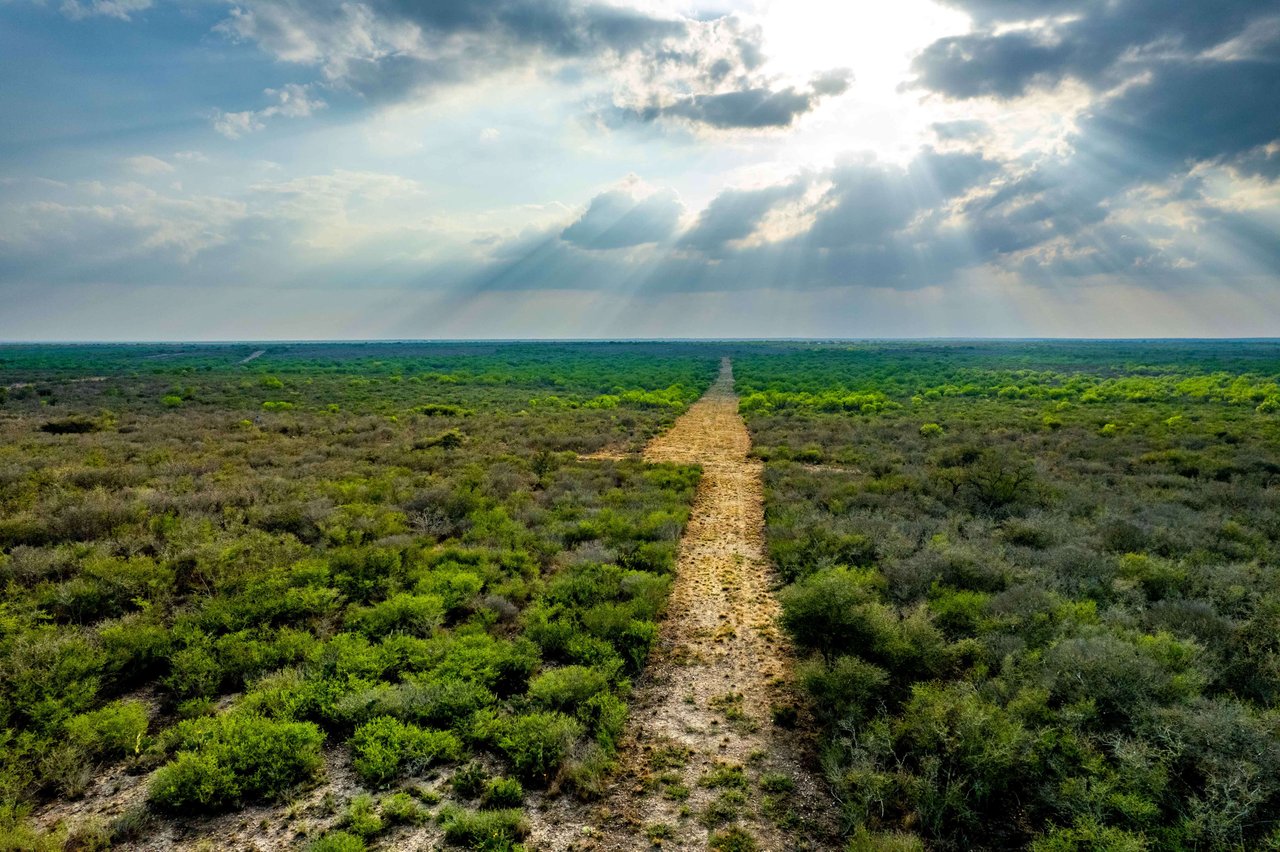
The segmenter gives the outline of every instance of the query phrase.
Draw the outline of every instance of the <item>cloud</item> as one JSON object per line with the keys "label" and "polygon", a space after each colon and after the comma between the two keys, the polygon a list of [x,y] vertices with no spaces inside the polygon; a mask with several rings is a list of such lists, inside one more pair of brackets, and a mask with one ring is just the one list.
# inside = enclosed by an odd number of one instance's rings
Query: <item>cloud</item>
{"label": "cloud", "polygon": [[1256,28],[1270,29],[1278,14],[1273,5],[1252,0],[1218,0],[1214,3],[1186,0],[952,0],[948,3],[973,15],[979,27],[973,32],[940,40],[927,47],[914,62],[919,85],[952,97],[968,98],[986,95],[1007,98],[1023,95],[1033,88],[1051,86],[1068,77],[1106,88],[1132,78],[1147,68],[1192,60],[1213,48],[1243,37]]}
{"label": "cloud", "polygon": [[130,20],[132,15],[151,8],[153,0],[87,0],[64,0],[60,8],[61,13],[73,20],[79,20],[91,17],[110,17],[125,21]]}
{"label": "cloud", "polygon": [[990,127],[985,121],[965,119],[934,123],[931,128],[938,139],[943,142],[958,141],[970,142],[981,138],[990,132]]}
{"label": "cloud", "polygon": [[[1280,111],[1271,107],[1280,88],[1280,8],[1251,0],[1226,0],[1211,4],[1184,0],[948,0],[973,15],[976,30],[930,44],[914,61],[915,85],[954,100],[1032,98],[1065,81],[1084,85],[1085,97],[1073,115],[1064,148],[1007,167],[980,196],[969,200],[957,214],[978,257],[1009,265],[1035,279],[1083,277],[1113,270],[1137,277],[1164,276],[1169,287],[1214,267],[1230,275],[1231,262],[1210,264],[1203,249],[1204,233],[1245,233],[1244,225],[1213,212],[1201,174],[1217,169],[1217,179],[1233,185],[1253,177],[1274,181],[1280,174]],[[981,145],[982,135],[936,126],[940,140]],[[1251,239],[1236,268],[1258,263],[1257,239]],[[1273,221],[1256,226],[1280,239]],[[1261,190],[1275,198],[1277,187]]]}
{"label": "cloud", "polygon": [[[844,93],[851,79],[847,71],[837,70],[818,75],[807,90],[781,85],[763,74],[763,33],[730,15],[707,19],[659,13],[603,3],[556,0],[449,0],[427,3],[392,0],[347,1],[247,0],[219,25],[218,30],[235,39],[254,43],[276,60],[317,68],[324,86],[350,92],[372,103],[392,103],[424,97],[441,87],[483,79],[517,68],[536,68],[549,75],[568,66],[590,72],[582,77],[611,87],[608,98],[620,114],[650,120],[668,118],[720,128],[785,127],[824,98]],[[230,113],[223,127],[241,135],[260,122],[256,114]]]}
{"label": "cloud", "polygon": [[674,234],[683,211],[683,206],[673,191],[665,190],[637,197],[631,188],[626,187],[604,192],[594,197],[583,214],[559,234],[561,239],[582,249],[601,250],[627,248],[666,241]]}
{"label": "cloud", "polygon": [[699,215],[695,224],[681,237],[680,246],[712,254],[719,254],[732,242],[743,240],[755,233],[767,215],[781,204],[799,198],[808,186],[809,180],[803,178],[773,186],[749,190],[729,189],[716,196]]}
{"label": "cloud", "polygon": [[262,109],[236,112],[215,111],[212,121],[215,131],[229,139],[238,139],[248,134],[264,129],[268,120],[276,117],[299,118],[308,117],[316,111],[326,107],[326,102],[312,96],[310,85],[287,84],[280,89],[264,89],[264,95],[276,102]]}
{"label": "cloud", "polygon": [[1134,173],[1140,175],[1152,169],[1171,170],[1196,162],[1237,161],[1244,155],[1257,155],[1270,144],[1280,141],[1280,61],[1248,59],[1224,62],[1202,61],[1175,64],[1161,69],[1147,81],[1134,83],[1117,96],[1101,101],[1082,116],[1078,145],[1109,146],[1116,155],[1134,158]]}
{"label": "cloud", "polygon": [[162,159],[148,155],[141,155],[130,157],[125,159],[126,166],[139,175],[153,176],[175,172],[174,166]]}
{"label": "cloud", "polygon": [[136,184],[127,183],[87,193],[64,191],[54,198],[47,197],[8,203],[0,207],[0,222],[6,235],[0,242],[0,276],[12,281],[37,280],[45,284],[72,284],[108,280],[138,284],[175,277],[209,250],[236,242],[237,226],[249,213],[244,203],[220,197],[163,195]]}
{"label": "cloud", "polygon": [[775,90],[764,86],[712,94],[700,94],[677,98],[667,103],[655,103],[638,110],[630,110],[629,117],[645,122],[674,118],[719,129],[742,129],[780,128],[789,126],[800,116],[813,110],[822,98],[844,93],[850,84],[851,76],[843,72],[834,72],[817,79],[807,92],[791,87]]}

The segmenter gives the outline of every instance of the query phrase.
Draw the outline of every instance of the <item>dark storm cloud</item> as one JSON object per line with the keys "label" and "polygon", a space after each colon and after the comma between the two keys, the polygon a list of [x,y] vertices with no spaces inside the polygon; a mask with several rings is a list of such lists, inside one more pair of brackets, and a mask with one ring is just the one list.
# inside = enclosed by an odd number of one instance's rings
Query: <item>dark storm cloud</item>
{"label": "dark storm cloud", "polygon": [[1187,163],[1211,161],[1231,161],[1280,139],[1280,61],[1241,60],[1228,62],[1192,62],[1163,68],[1147,83],[1134,84],[1118,97],[1093,107],[1081,121],[1080,145],[1109,146],[1121,155],[1129,152],[1142,154],[1136,169],[1171,168]]}
{"label": "dark storm cloud", "polygon": [[[481,290],[554,288],[637,289],[658,292],[743,290],[777,286],[800,288],[867,286],[908,289],[946,282],[981,258],[946,219],[947,210],[998,169],[1000,165],[976,153],[944,153],[925,148],[907,168],[863,160],[759,189],[728,189],[716,196],[671,247],[677,220],[673,197],[659,192],[637,202],[625,189],[597,195],[582,218],[562,231],[526,235],[491,252],[492,263],[467,284]],[[652,249],[624,255],[597,249],[630,247],[652,243]],[[767,225],[771,214],[784,209],[791,220],[778,228]]]}
{"label": "dark storm cloud", "polygon": [[758,71],[763,63],[762,33],[729,16],[708,20],[664,16],[605,4],[551,0],[439,0],[427,3],[404,0],[367,0],[361,4],[334,0],[250,0],[220,27],[235,38],[253,41],[278,59],[321,67],[329,85],[348,89],[375,102],[411,98],[438,86],[480,79],[506,69],[552,60],[592,62],[617,71],[636,91],[627,92],[619,113],[648,120],[670,117],[721,128],[784,127],[823,98],[841,94],[849,87],[849,73],[837,69],[817,76],[809,89],[778,88]]}
{"label": "dark storm cloud", "polygon": [[660,192],[638,199],[626,190],[618,189],[596,195],[580,218],[561,232],[560,238],[583,249],[598,250],[624,248],[666,241],[676,230],[683,207],[672,192]]}
{"label": "dark storm cloud", "polygon": [[[1017,0],[946,0],[974,16],[976,31],[934,42],[915,61],[916,85],[956,100],[987,96],[1004,99],[1026,96],[1066,80],[1082,81],[1095,95],[1078,115],[1065,154],[1047,156],[1002,176],[990,191],[966,204],[962,214],[976,255],[994,261],[1021,253],[1019,271],[1027,275],[1033,266],[1050,275],[1071,276],[1120,269],[1134,275],[1167,274],[1171,281],[1192,267],[1206,269],[1205,260],[1167,234],[1156,240],[1157,223],[1138,231],[1115,215],[1127,206],[1129,194],[1145,187],[1167,188],[1181,185],[1179,202],[1195,207],[1205,187],[1189,177],[1199,167],[1228,166],[1240,174],[1276,179],[1280,170],[1280,3],[1255,0]],[[1280,240],[1274,222],[1257,226],[1273,241]],[[950,135],[945,127],[937,129],[940,139]],[[1209,216],[1203,204],[1196,215]],[[1232,223],[1244,234],[1243,222]]]}
{"label": "dark storm cloud", "polygon": [[763,86],[711,94],[700,94],[683,97],[664,103],[655,103],[642,108],[623,111],[623,117],[650,123],[660,119],[679,119],[720,129],[746,128],[755,129],[788,127],[800,116],[813,110],[822,98],[843,94],[851,86],[852,76],[846,70],[830,71],[815,79],[807,91],[791,87],[776,90]]}
{"label": "dark storm cloud", "polygon": [[[1088,2],[987,2],[983,0],[953,0],[950,4],[974,14],[981,28],[972,33],[941,39],[924,50],[914,63],[919,85],[958,99],[989,95],[1004,98],[1018,97],[1039,86],[1050,86],[1068,77],[1102,85],[1118,83],[1141,72],[1146,66],[1187,59],[1245,34],[1252,28],[1265,26],[1280,13],[1276,3],[1256,0],[1095,0]],[[1071,17],[1028,28],[997,30],[995,24],[1032,23],[1057,16]]]}
{"label": "dark storm cloud", "polygon": [[702,211],[693,227],[680,240],[681,247],[717,254],[730,242],[743,239],[754,233],[766,215],[780,204],[798,198],[807,187],[807,181],[800,180],[760,189],[748,190],[728,190],[720,194]]}
{"label": "dark storm cloud", "polygon": [[[1214,48],[1262,31],[1273,32],[1280,6],[1271,0],[1218,0],[1211,4],[1200,0],[1057,0],[1031,1],[951,0],[949,4],[973,14],[979,28],[974,32],[933,42],[914,61],[919,86],[959,99],[981,96],[1012,97],[1071,78],[1105,87],[1172,64],[1189,63]],[[1022,28],[996,29],[997,24],[1023,24]],[[1254,43],[1248,50],[1265,50],[1268,43]]]}
{"label": "dark storm cloud", "polygon": [[505,38],[514,44],[529,45],[559,56],[583,56],[611,50],[623,53],[639,50],[687,33],[687,23],[677,19],[662,19],[636,11],[600,4],[567,3],[562,0],[434,0],[427,2],[412,0],[373,0],[366,5],[376,14],[394,22],[414,24],[439,39],[466,34]]}
{"label": "dark storm cloud", "polygon": [[812,110],[814,99],[813,94],[798,92],[794,87],[773,92],[765,87],[717,94],[689,96],[661,106],[654,105],[631,113],[635,119],[648,122],[664,118],[678,118],[718,128],[760,128],[789,126],[797,116]]}
{"label": "dark storm cloud", "polygon": [[905,170],[872,162],[852,164],[834,169],[829,176],[832,186],[818,205],[819,211],[805,238],[807,244],[828,249],[846,249],[853,246],[877,246],[894,235],[901,234],[914,219],[940,209],[947,202],[998,170],[998,164],[977,153],[942,153],[925,148]]}

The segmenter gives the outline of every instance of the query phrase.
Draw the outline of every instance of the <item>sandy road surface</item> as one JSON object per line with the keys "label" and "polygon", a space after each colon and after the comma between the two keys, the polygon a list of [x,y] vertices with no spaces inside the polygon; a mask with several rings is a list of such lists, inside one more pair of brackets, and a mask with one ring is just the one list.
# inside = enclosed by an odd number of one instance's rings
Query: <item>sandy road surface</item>
{"label": "sandy road surface", "polygon": [[[761,850],[835,849],[824,815],[833,810],[800,734],[774,725],[770,707],[790,704],[791,652],[777,625],[778,605],[770,590],[774,579],[763,548],[762,462],[747,458],[751,440],[737,407],[731,365],[725,360],[717,383],[664,434],[652,440],[644,454],[646,461],[700,464],[704,470],[690,520],[680,544],[675,580],[657,649],[632,698],[631,722],[622,749],[622,769],[602,804],[574,805],[563,800],[533,809],[532,847],[541,850],[707,850],[710,835],[736,825],[752,835]],[[784,775],[795,790],[778,793]]]}

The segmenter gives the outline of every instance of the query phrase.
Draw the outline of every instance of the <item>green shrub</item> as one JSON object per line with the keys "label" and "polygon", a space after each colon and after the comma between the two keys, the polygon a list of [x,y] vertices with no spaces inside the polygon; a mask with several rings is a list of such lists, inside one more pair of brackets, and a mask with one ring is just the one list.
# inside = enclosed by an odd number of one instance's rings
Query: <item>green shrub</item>
{"label": "green shrub", "polygon": [[445,610],[443,599],[437,595],[414,595],[402,593],[370,607],[351,607],[346,618],[346,627],[374,638],[384,636],[395,631],[400,631],[419,636],[427,636],[443,622]]}
{"label": "green shrub", "polygon": [[219,810],[247,801],[276,799],[290,788],[312,777],[323,765],[320,749],[325,737],[314,724],[271,720],[252,715],[234,714],[184,721],[162,736],[163,743],[178,751],[175,759],[157,771],[150,785],[150,800],[158,806],[170,810]]}
{"label": "green shrub", "polygon": [[447,808],[441,812],[440,819],[447,842],[481,852],[513,852],[515,845],[528,834],[528,825],[522,812],[518,809],[479,811],[468,811],[458,808]]}
{"label": "green shrub", "polygon": [[572,711],[580,704],[608,689],[608,679],[597,670],[584,666],[572,665],[546,671],[530,681],[528,692],[530,699],[548,709],[567,711]]}
{"label": "green shrub", "polygon": [[351,799],[341,821],[342,826],[353,834],[363,839],[367,839],[381,832],[384,827],[383,819],[379,815],[377,806],[372,796],[365,794],[360,794]]}
{"label": "green shrub", "polygon": [[[925,852],[925,844],[915,835],[898,832],[873,832],[861,825],[854,831],[845,852]],[[1096,852],[1104,852],[1101,848]]]}
{"label": "green shrub", "polygon": [[521,805],[524,795],[523,787],[518,780],[511,778],[491,778],[485,787],[483,795],[483,805],[487,808],[515,808]]}
{"label": "green shrub", "polygon": [[563,765],[573,745],[582,734],[582,726],[575,720],[558,712],[534,712],[519,716],[505,724],[498,744],[510,760],[519,775],[528,780],[546,783]]}
{"label": "green shrub", "polygon": [[130,686],[152,678],[162,671],[170,653],[171,641],[169,632],[165,627],[139,615],[128,615],[118,620],[98,627],[98,638],[104,653],[107,668],[116,684]]}
{"label": "green shrub", "polygon": [[379,717],[357,728],[350,741],[353,757],[353,766],[360,777],[367,783],[379,786],[384,785],[405,772],[417,771],[437,761],[457,760],[462,752],[462,743],[455,734],[447,731],[428,730],[388,717]]}
{"label": "green shrub", "polygon": [[104,659],[101,650],[81,631],[48,628],[19,634],[10,646],[5,675],[10,710],[40,730],[56,730],[68,717],[89,710],[97,696]]}
{"label": "green shrub", "polygon": [[145,705],[141,701],[128,700],[113,702],[98,710],[72,717],[66,724],[67,735],[71,741],[88,753],[97,756],[115,758],[140,753],[145,745],[144,739],[148,726],[148,714]]}
{"label": "green shrub", "polygon": [[448,727],[471,717],[475,711],[493,704],[497,699],[491,691],[480,685],[452,678],[414,678],[395,685],[384,684],[349,694],[339,699],[335,708],[336,715],[345,721],[361,723],[377,716],[388,716],[430,727]]}
{"label": "green shrub", "polygon": [[188,646],[174,653],[170,659],[170,673],[163,681],[165,686],[180,698],[212,697],[219,692],[224,676],[223,668],[211,648],[202,644]]}
{"label": "green shrub", "polygon": [[837,657],[829,666],[818,661],[801,666],[799,673],[800,682],[813,701],[819,718],[833,722],[848,719],[859,721],[866,717],[883,694],[890,679],[887,672],[854,656]]}
{"label": "green shrub", "polygon": [[875,640],[872,614],[878,605],[878,590],[883,587],[883,579],[873,571],[833,568],[820,571],[785,589],[780,597],[783,610],[782,623],[802,646],[818,650],[829,658],[841,650],[854,650]]}
{"label": "green shrub", "polygon": [[794,792],[795,787],[795,781],[789,776],[783,773],[769,772],[760,774],[759,785],[764,792],[777,794]]}
{"label": "green shrub", "polygon": [[1046,835],[1033,841],[1030,847],[1033,852],[1092,852],[1096,850],[1108,852],[1146,852],[1154,846],[1143,835],[1131,833],[1119,828],[1102,825],[1093,819],[1086,819],[1069,828],[1053,828]]}
{"label": "green shrub", "polygon": [[407,793],[397,792],[384,798],[381,803],[381,812],[384,819],[389,823],[395,825],[416,825],[424,820],[426,813],[418,801]]}
{"label": "green shrub", "polygon": [[328,832],[308,845],[307,848],[308,852],[365,852],[367,847],[365,841],[357,836],[342,830],[334,830]]}
{"label": "green shrub", "polygon": [[624,733],[628,712],[627,704],[611,692],[602,691],[593,696],[580,705],[577,712],[577,718],[585,724],[594,736],[598,744],[609,752],[615,751],[618,743]]}
{"label": "green shrub", "polygon": [[734,826],[722,831],[713,833],[708,840],[708,848],[714,852],[755,852],[759,847],[754,837],[746,830],[738,826]]}

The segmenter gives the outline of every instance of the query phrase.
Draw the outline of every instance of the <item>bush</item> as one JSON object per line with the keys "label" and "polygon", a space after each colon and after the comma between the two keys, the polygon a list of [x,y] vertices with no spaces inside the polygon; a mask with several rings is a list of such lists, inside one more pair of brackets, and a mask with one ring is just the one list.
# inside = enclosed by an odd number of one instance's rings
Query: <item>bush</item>
{"label": "bush", "polygon": [[146,708],[141,701],[116,701],[98,710],[76,716],[67,721],[66,728],[68,738],[86,752],[95,756],[116,758],[139,753],[143,750],[145,736],[148,726],[148,716]]}
{"label": "bush", "polygon": [[528,693],[532,700],[548,709],[570,711],[594,696],[608,689],[608,679],[596,669],[578,665],[570,665],[544,672],[530,682]]}
{"label": "bush", "polygon": [[873,571],[833,568],[820,571],[785,589],[781,595],[782,623],[802,646],[817,650],[830,659],[838,650],[857,649],[874,641],[872,622],[869,618],[871,608],[877,606],[877,589],[883,585],[883,579]]}
{"label": "bush", "polygon": [[524,791],[522,786],[518,780],[511,778],[494,778],[489,780],[484,790],[483,797],[483,805],[487,808],[515,808],[520,806],[523,800]]}
{"label": "bush", "polygon": [[468,718],[477,710],[492,705],[496,700],[494,694],[483,686],[454,678],[442,679],[430,678],[411,680],[393,685],[383,684],[344,696],[337,703],[335,710],[337,717],[345,721],[360,723],[377,716],[389,716],[428,727],[448,727]]}
{"label": "bush", "polygon": [[422,822],[425,817],[426,813],[418,802],[408,794],[403,792],[399,792],[382,799],[381,808],[382,815],[387,822],[394,825],[413,825]]}
{"label": "bush", "polygon": [[734,826],[722,831],[713,833],[708,840],[708,848],[714,852],[755,852],[759,847],[754,837],[746,830],[738,826]]}
{"label": "bush", "polygon": [[36,729],[55,730],[70,716],[88,710],[95,701],[99,685],[99,675],[104,663],[102,652],[88,637],[76,630],[49,629],[19,634],[10,648],[5,677],[10,708],[22,718],[28,719]]}
{"label": "bush", "polygon": [[50,434],[62,435],[69,434],[83,434],[101,431],[103,427],[101,423],[93,419],[82,416],[74,416],[44,422],[40,427],[41,431]]}
{"label": "bush", "polygon": [[1036,839],[1031,845],[1032,852],[1092,852],[1099,849],[1108,852],[1146,852],[1153,847],[1145,837],[1128,832],[1118,828],[1101,825],[1091,818],[1069,828],[1055,828],[1043,837]]}
{"label": "bush", "polygon": [[814,702],[816,712],[824,721],[833,722],[848,719],[858,721],[866,718],[883,695],[889,682],[889,673],[854,656],[840,656],[828,664],[817,662],[807,664],[800,669],[799,680]]}
{"label": "bush", "polygon": [[537,712],[519,716],[505,724],[498,744],[511,761],[518,774],[525,779],[545,783],[562,767],[573,745],[582,734],[582,726],[575,720],[560,712]]}
{"label": "bush", "polygon": [[342,830],[328,831],[321,837],[311,843],[307,847],[308,852],[363,852],[367,849],[364,839]]}
{"label": "bush", "polygon": [[488,774],[479,763],[469,763],[456,771],[451,780],[451,786],[457,795],[465,799],[473,799],[479,797],[486,787],[489,778]]}
{"label": "bush", "polygon": [[380,717],[356,729],[351,741],[354,768],[363,781],[376,786],[384,785],[406,771],[417,771],[437,761],[458,759],[462,752],[462,743],[455,734],[445,731],[428,730],[388,717]]}
{"label": "bush", "polygon": [[936,837],[952,837],[963,846],[984,835],[983,824],[1003,808],[1005,802],[1024,782],[1024,773],[1036,766],[1033,737],[1015,716],[980,696],[970,684],[960,683],[945,685],[915,685],[911,699],[903,711],[896,731],[899,748],[923,761],[931,777],[948,779],[948,795],[922,797],[918,805],[925,828]]}
{"label": "bush", "polygon": [[861,825],[854,833],[849,842],[846,852],[925,852],[925,845],[919,838],[913,835],[899,832],[873,832]]}
{"label": "bush", "polygon": [[152,781],[149,794],[152,803],[169,810],[192,809],[210,811],[223,809],[246,801],[278,799],[288,789],[313,776],[323,765],[320,749],[325,737],[314,724],[271,720],[249,714],[229,714],[219,717],[196,719],[180,723],[163,737],[164,742],[178,749],[177,757],[158,771]]}
{"label": "bush", "polygon": [[627,704],[611,692],[600,692],[590,698],[578,708],[577,718],[587,726],[598,744],[609,752],[615,751],[618,743],[624,732],[628,713]]}
{"label": "bush", "polygon": [[197,644],[188,646],[174,653],[170,659],[171,672],[163,681],[164,685],[179,698],[188,698],[211,697],[217,694],[224,678],[223,668],[211,648],[205,645]]}
{"label": "bush", "polygon": [[382,831],[384,826],[373,797],[367,794],[361,794],[352,798],[342,818],[342,825],[353,834],[366,840]]}
{"label": "bush", "polygon": [[352,607],[346,618],[347,628],[375,638],[397,631],[419,636],[426,636],[443,623],[445,609],[443,599],[437,595],[414,595],[402,593],[370,607]]}
{"label": "bush", "polygon": [[481,852],[512,852],[516,844],[528,834],[528,825],[522,812],[516,809],[483,811],[477,812],[454,808],[448,808],[442,811],[440,818],[447,842]]}

